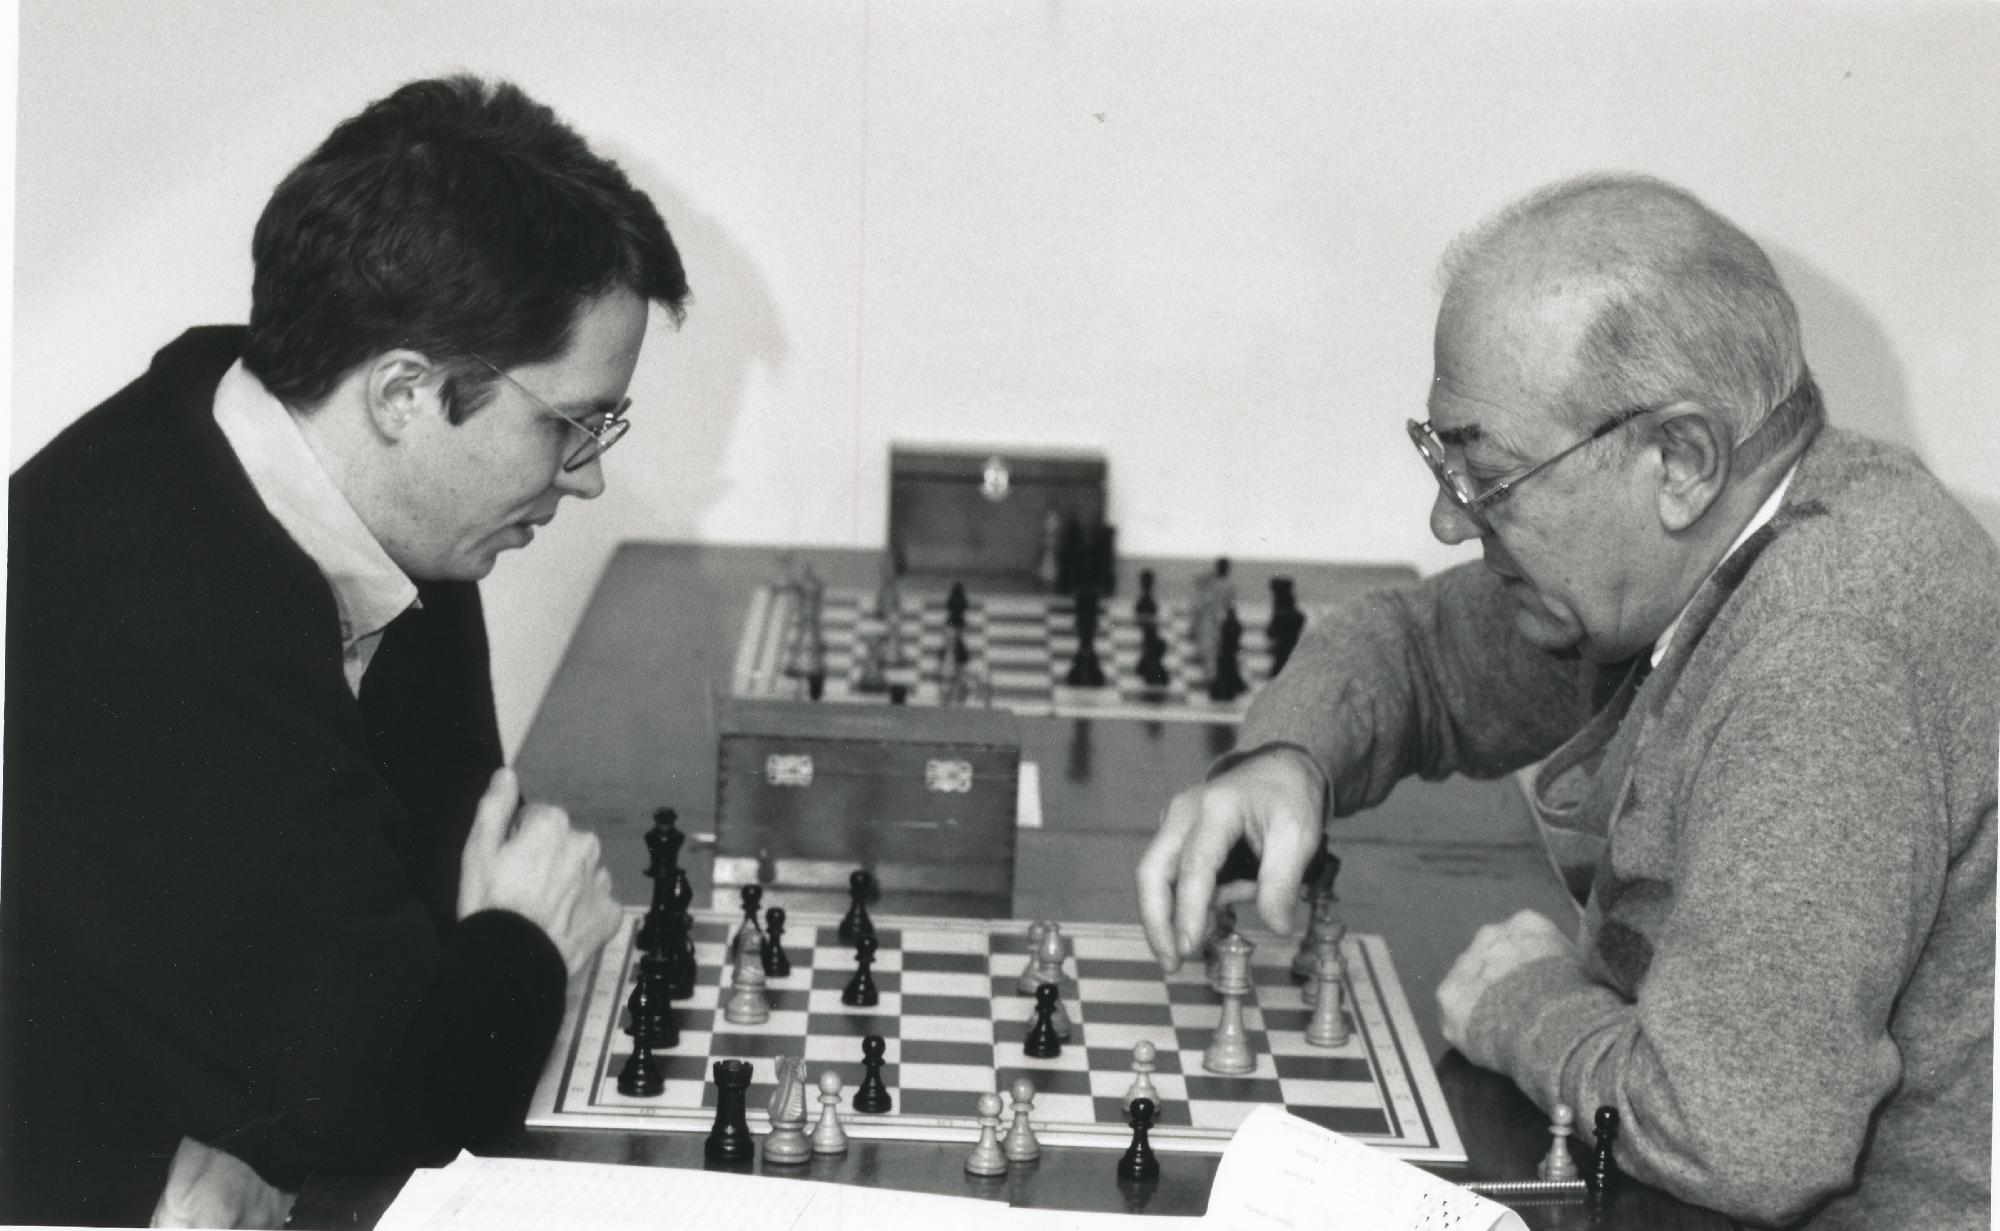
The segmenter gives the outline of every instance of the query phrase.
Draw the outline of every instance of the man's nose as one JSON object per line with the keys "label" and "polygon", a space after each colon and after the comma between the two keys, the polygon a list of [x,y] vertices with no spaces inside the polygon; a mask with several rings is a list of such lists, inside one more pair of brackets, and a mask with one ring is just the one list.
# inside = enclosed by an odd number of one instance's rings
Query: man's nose
{"label": "man's nose", "polygon": [[1440,487],[1435,495],[1428,523],[1435,538],[1447,545],[1454,545],[1484,536],[1484,530],[1465,510]]}
{"label": "man's nose", "polygon": [[588,500],[598,497],[605,489],[605,485],[600,456],[574,470],[559,470],[556,477],[555,486],[564,493]]}

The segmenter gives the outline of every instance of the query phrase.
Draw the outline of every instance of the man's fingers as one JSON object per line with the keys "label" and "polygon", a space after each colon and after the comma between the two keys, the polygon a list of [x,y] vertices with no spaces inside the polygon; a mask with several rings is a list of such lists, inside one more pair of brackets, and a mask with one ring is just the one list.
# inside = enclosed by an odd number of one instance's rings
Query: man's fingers
{"label": "man's fingers", "polygon": [[494,772],[477,806],[466,846],[488,852],[497,849],[506,836],[508,827],[519,804],[518,783],[512,770],[504,766]]}
{"label": "man's fingers", "polygon": [[1260,913],[1268,926],[1281,935],[1290,934],[1293,909],[1305,871],[1321,839],[1316,828],[1300,817],[1272,817],[1265,827],[1264,845],[1257,885],[1257,897]]}
{"label": "man's fingers", "polygon": [[1201,795],[1199,815],[1181,847],[1175,890],[1175,931],[1179,954],[1184,957],[1196,951],[1207,927],[1218,876],[1229,851],[1244,830],[1238,804],[1234,798],[1223,799],[1212,788]]}
{"label": "man's fingers", "polygon": [[1178,868],[1181,847],[1191,823],[1192,812],[1178,796],[1164,811],[1159,830],[1138,865],[1136,875],[1141,920],[1149,946],[1169,974],[1177,967],[1180,955],[1174,938],[1173,919],[1174,883]]}

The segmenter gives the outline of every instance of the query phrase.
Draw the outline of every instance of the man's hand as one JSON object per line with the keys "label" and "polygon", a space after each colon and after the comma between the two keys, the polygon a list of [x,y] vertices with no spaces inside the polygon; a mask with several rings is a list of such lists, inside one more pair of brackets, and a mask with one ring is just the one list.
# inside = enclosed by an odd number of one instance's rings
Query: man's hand
{"label": "man's hand", "polygon": [[462,855],[458,918],[486,909],[507,909],[538,925],[556,945],[572,975],[578,973],[615,932],[621,921],[620,908],[611,894],[610,874],[601,864],[598,837],[573,829],[564,810],[544,803],[520,803],[515,775],[504,767],[495,772],[478,808]]}
{"label": "man's hand", "polygon": [[[1167,805],[1157,834],[1138,866],[1136,874],[1142,918],[1149,944],[1168,973],[1200,946],[1213,905],[1256,898],[1265,924],[1282,933],[1290,931],[1291,913],[1305,869],[1321,843],[1322,779],[1302,750],[1278,746],[1255,753],[1216,778],[1181,792]],[[1237,839],[1246,839],[1262,860],[1256,886],[1226,886],[1218,896],[1215,877]]]}
{"label": "man's hand", "polygon": [[1524,909],[1504,922],[1485,925],[1476,932],[1471,944],[1456,960],[1437,990],[1444,1039],[1476,1063],[1490,1066],[1493,1058],[1476,1055],[1469,1049],[1469,1026],[1479,1000],[1486,990],[1519,967],[1550,956],[1576,956],[1573,941],[1556,924],[1538,912]]}

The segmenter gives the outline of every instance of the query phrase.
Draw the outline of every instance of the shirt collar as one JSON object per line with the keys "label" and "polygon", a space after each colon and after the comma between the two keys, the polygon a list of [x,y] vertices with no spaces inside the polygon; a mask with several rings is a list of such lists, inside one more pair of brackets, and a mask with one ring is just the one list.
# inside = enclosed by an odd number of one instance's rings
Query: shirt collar
{"label": "shirt collar", "polygon": [[[1771,521],[1779,509],[1802,460],[1802,456],[1791,464],[1781,481],[1738,534],[1717,565],[1726,560],[1758,530]],[[1650,666],[1657,667],[1664,657],[1672,639],[1693,603],[1693,595],[1655,643],[1650,657]]]}
{"label": "shirt collar", "polygon": [[215,393],[213,415],[266,507],[319,568],[332,589],[340,615],[343,641],[350,643],[379,631],[418,600],[416,585],[391,560],[321,464],[289,412],[239,361],[223,377]]}

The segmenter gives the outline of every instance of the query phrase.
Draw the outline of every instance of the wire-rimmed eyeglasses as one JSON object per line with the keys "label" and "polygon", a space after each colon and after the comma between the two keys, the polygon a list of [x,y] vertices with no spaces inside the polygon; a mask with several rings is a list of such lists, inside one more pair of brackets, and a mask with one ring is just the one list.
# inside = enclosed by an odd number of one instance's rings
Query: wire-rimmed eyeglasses
{"label": "wire-rimmed eyeglasses", "polygon": [[592,463],[621,439],[630,430],[631,421],[624,417],[632,404],[629,396],[605,415],[601,423],[595,428],[555,407],[496,365],[476,353],[466,352],[470,357],[518,390],[543,409],[574,427],[586,437],[562,462],[563,472],[574,472]]}
{"label": "wire-rimmed eyeglasses", "polygon": [[1502,500],[1524,481],[1594,441],[1599,439],[1658,407],[1633,407],[1622,411],[1578,441],[1516,475],[1498,482],[1483,491],[1475,492],[1468,478],[1449,462],[1443,443],[1429,421],[1407,420],[1407,430],[1417,449],[1456,508],[1484,533],[1490,534],[1493,530],[1484,510]]}

